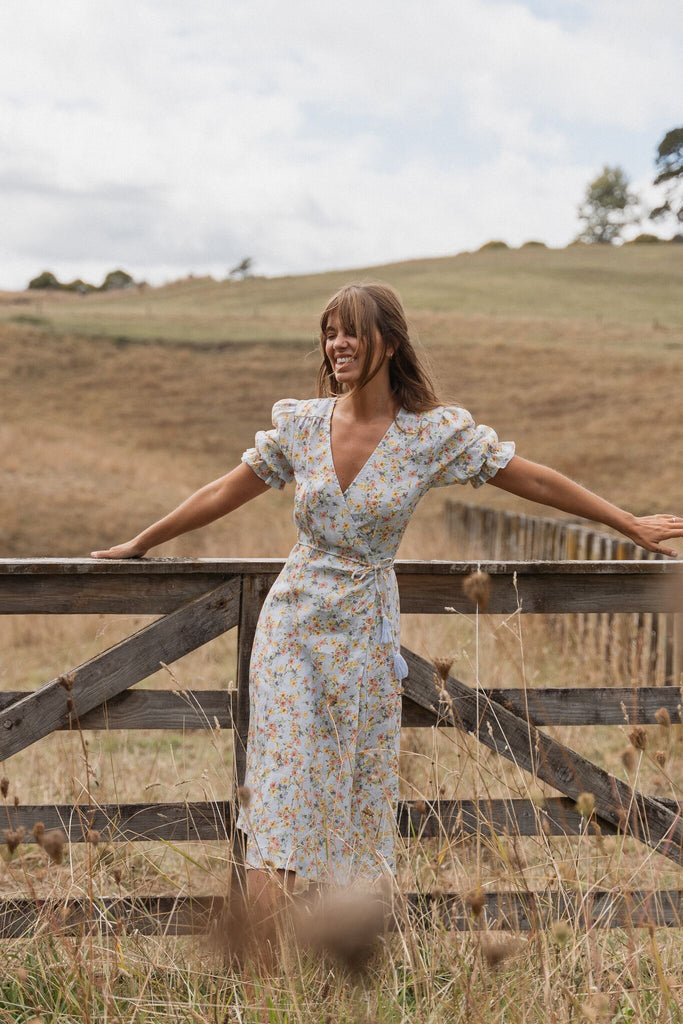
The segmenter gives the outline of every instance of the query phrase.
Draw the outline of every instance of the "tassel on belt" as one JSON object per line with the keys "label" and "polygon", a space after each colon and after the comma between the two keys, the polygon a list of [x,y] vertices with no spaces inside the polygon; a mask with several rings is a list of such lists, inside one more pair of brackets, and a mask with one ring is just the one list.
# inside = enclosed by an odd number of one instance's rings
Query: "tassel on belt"
{"label": "tassel on belt", "polygon": [[305,547],[317,552],[328,555],[342,563],[350,563],[353,567],[350,573],[353,581],[361,581],[371,576],[374,580],[375,588],[380,600],[381,618],[381,631],[380,640],[383,644],[392,645],[394,649],[393,661],[394,669],[397,679],[401,680],[408,675],[408,666],[400,651],[400,637],[394,637],[391,622],[386,612],[386,600],[382,577],[394,569],[394,560],[390,558],[375,563],[368,562],[344,555],[313,545],[299,541],[298,546]]}

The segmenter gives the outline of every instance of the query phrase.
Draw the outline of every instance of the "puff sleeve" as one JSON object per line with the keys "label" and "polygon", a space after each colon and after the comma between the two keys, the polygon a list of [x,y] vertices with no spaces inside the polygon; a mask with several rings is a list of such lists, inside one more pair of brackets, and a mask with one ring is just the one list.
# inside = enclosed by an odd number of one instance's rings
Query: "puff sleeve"
{"label": "puff sleeve", "polygon": [[292,460],[294,413],[297,403],[296,399],[284,399],[274,404],[272,411],[273,429],[256,433],[254,446],[243,453],[241,461],[247,464],[268,485],[277,489],[282,489],[295,478]]}
{"label": "puff sleeve", "polygon": [[500,442],[495,431],[488,426],[475,424],[470,412],[457,407],[445,407],[442,412],[441,421],[434,425],[430,457],[431,464],[430,487],[469,482],[475,487],[481,486],[493,477],[498,470],[506,466],[516,452],[514,442]]}

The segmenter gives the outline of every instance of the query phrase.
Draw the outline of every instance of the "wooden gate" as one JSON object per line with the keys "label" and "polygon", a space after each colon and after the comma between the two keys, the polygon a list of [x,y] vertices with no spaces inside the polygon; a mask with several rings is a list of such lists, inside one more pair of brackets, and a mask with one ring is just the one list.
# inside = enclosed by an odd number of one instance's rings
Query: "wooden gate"
{"label": "wooden gate", "polygon": [[[0,693],[0,758],[2,762],[57,729],[201,729],[215,725],[235,731],[235,793],[244,780],[249,711],[248,666],[259,609],[283,562],[279,560],[196,560],[160,559],[121,561],[43,559],[0,561],[0,614],[159,614],[158,620],[82,665],[68,669],[33,692]],[[625,724],[654,724],[656,711],[665,707],[673,723],[681,723],[681,679],[675,685],[596,688],[473,689],[452,676],[442,683],[429,662],[403,648],[410,672],[404,683],[403,726],[412,727],[451,726],[477,736],[480,742],[562,793],[539,807],[527,799],[409,801],[399,803],[397,828],[404,837],[461,836],[480,829],[515,835],[577,835],[584,821],[575,805],[580,793],[594,794],[593,822],[603,833],[632,835],[678,865],[683,864],[682,804],[642,794],[538,729],[547,725]],[[491,578],[485,613],[678,613],[683,607],[683,565],[655,561],[583,562],[495,562],[478,564]],[[70,843],[84,842],[93,828],[109,842],[224,840],[233,843],[239,882],[241,849],[234,800],[216,802],[12,807],[13,829],[24,829],[28,843],[36,821],[63,828]],[[0,904],[0,938],[22,935],[41,922],[58,921],[61,929],[89,925],[181,934],[201,931],[224,900],[223,893],[210,897],[108,898],[88,907],[85,902],[9,898]],[[679,925],[683,919],[683,890],[576,893],[575,888],[484,894],[483,914],[491,927],[529,928],[564,916],[605,926],[632,924]],[[239,631],[236,690],[175,692],[129,689],[156,671],[234,627]],[[477,611],[461,584],[474,568],[469,562],[396,562],[402,612],[425,614]],[[470,928],[471,912],[462,893],[446,893],[435,897],[408,893],[407,903],[420,909],[435,899],[451,927]]]}

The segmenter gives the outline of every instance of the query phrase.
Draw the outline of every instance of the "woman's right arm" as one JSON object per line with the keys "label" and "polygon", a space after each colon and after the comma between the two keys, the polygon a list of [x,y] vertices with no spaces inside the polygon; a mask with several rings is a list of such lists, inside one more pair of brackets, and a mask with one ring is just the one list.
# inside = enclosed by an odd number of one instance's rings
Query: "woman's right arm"
{"label": "woman's right arm", "polygon": [[201,527],[227,514],[270,488],[247,464],[242,463],[234,470],[199,489],[174,510],[157,522],[150,526],[130,541],[105,550],[91,552],[91,557],[118,559],[143,556],[149,549],[184,533]]}

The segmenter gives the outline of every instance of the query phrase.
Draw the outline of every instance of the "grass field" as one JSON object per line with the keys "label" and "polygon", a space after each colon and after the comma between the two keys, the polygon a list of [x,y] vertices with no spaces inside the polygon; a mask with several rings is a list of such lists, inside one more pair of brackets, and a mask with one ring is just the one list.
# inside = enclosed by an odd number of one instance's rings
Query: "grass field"
{"label": "grass field", "polygon": [[[329,294],[347,279],[378,277],[399,287],[420,344],[437,369],[443,393],[517,443],[520,454],[550,464],[635,511],[681,510],[680,451],[683,368],[683,246],[664,245],[490,252],[310,277],[223,283],[192,279],[159,289],[89,297],[0,294],[0,462],[0,556],[77,556],[130,536],[206,481],[231,469],[280,396],[310,396],[317,367],[316,317]],[[681,939],[677,932],[539,933],[506,946],[504,962],[487,955],[478,924],[464,937],[419,930],[389,944],[358,983],[319,962],[292,964],[273,985],[273,1021],[343,1021],[681,1021]],[[252,1020],[237,981],[195,942],[122,937],[116,945],[45,938],[5,943],[0,949],[0,1022],[95,1020]],[[232,753],[228,735],[178,735],[150,732],[89,734],[86,759],[78,733],[53,735],[0,767],[9,780],[8,814],[15,794],[23,803],[134,800],[223,799],[230,794]],[[566,884],[580,887],[681,886],[681,871],[633,843],[584,837],[574,843],[546,839],[431,845],[402,852],[401,880],[406,888],[471,890]],[[70,850],[62,865],[50,864],[39,849],[22,844],[12,857],[2,846],[0,892],[45,895],[112,892],[115,869],[125,893],[221,891],[226,875],[226,850],[219,844],[197,844],[184,852],[155,844]],[[454,654],[454,673],[465,681],[504,686],[599,682],[599,670],[577,651],[558,651],[543,624],[529,617],[498,621],[405,617],[404,640],[427,657]],[[0,689],[29,689],[79,663],[144,624],[140,616],[10,616],[0,622]],[[543,790],[460,736],[412,730],[402,737],[401,788],[403,796],[542,795]],[[269,494],[220,523],[170,543],[152,554],[236,557],[284,555],[293,540],[290,492]],[[681,725],[648,729],[648,747],[630,773],[647,792],[681,795]],[[234,639],[228,635],[144,685],[225,689],[234,678]],[[421,505],[400,552],[403,557],[457,558],[441,523],[446,492],[433,492]],[[621,776],[629,729],[554,729],[554,734]],[[523,508],[492,487],[456,496]],[[667,752],[664,772],[652,756],[657,748]]]}
{"label": "grass field", "polygon": [[[189,278],[164,287],[78,296],[67,293],[33,292],[6,294],[0,304],[0,320],[117,339],[218,343],[252,341],[291,341],[309,344],[315,339],[317,317],[327,298],[347,280],[381,279],[397,287],[425,343],[459,337],[463,323],[488,318],[532,321],[570,321],[588,334],[584,344],[594,347],[593,327],[617,324],[657,328],[658,348],[680,350],[683,319],[680,296],[683,285],[683,246],[673,244],[614,247],[576,245],[560,251],[533,247],[516,250],[487,250],[450,257],[296,277],[217,282],[209,278]],[[613,333],[608,327],[598,347],[612,344],[640,348],[639,334]],[[543,335],[544,343],[553,342],[552,333]]]}

